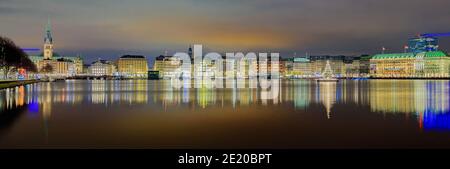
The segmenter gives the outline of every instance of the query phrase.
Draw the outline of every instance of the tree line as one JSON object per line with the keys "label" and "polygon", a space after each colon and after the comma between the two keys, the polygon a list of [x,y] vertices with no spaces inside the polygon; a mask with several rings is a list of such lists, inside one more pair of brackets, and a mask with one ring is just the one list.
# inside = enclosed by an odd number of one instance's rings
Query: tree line
{"label": "tree line", "polygon": [[30,72],[36,72],[37,70],[36,65],[31,61],[26,53],[10,39],[9,38],[0,36],[0,68],[3,72],[4,77],[2,78],[6,79],[8,78],[8,74],[22,68],[25,69]]}

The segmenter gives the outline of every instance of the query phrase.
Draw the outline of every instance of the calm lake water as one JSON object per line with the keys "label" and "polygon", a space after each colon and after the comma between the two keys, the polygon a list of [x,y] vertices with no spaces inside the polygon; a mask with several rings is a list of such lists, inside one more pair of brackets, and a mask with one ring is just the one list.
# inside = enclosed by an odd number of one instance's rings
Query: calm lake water
{"label": "calm lake water", "polygon": [[99,81],[72,80],[49,83],[39,83],[0,91],[0,148],[187,148],[450,148],[450,80],[343,80],[337,83],[318,83],[308,80],[286,80],[278,81],[279,89],[268,91],[258,89],[240,88],[211,89],[207,88],[175,89],[171,86],[169,81],[149,81],[145,80],[125,81]]}

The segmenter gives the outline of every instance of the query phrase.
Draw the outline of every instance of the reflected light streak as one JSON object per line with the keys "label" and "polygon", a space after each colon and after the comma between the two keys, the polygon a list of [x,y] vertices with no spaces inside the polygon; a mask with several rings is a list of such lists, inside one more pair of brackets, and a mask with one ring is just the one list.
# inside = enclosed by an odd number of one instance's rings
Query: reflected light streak
{"label": "reflected light streak", "polygon": [[[18,107],[27,106],[29,112],[40,112],[45,120],[49,119],[53,111],[52,107],[56,104],[67,104],[80,105],[85,103],[110,105],[115,104],[152,104],[156,106],[160,105],[165,109],[182,105],[192,108],[199,107],[203,109],[216,106],[237,108],[254,104],[262,106],[270,106],[280,104],[286,105],[290,104],[296,109],[306,109],[312,104],[323,104],[328,118],[332,118],[332,112],[334,104],[342,104],[353,103],[363,106],[368,106],[372,112],[406,114],[415,116],[419,124],[425,129],[450,129],[449,125],[450,103],[449,89],[450,81],[412,80],[378,80],[356,81],[344,80],[338,83],[317,83],[311,80],[292,80],[278,81],[274,80],[270,82],[275,90],[263,90],[259,88],[237,88],[239,81],[228,81],[233,88],[216,89],[206,88],[182,88],[176,89],[172,87],[171,81],[149,81],[145,80],[125,81],[116,80],[112,81],[103,80],[89,81],[68,80],[68,81],[51,83],[45,82],[12,88],[0,90],[0,110],[4,111]],[[182,86],[194,86],[190,80],[182,81]]]}

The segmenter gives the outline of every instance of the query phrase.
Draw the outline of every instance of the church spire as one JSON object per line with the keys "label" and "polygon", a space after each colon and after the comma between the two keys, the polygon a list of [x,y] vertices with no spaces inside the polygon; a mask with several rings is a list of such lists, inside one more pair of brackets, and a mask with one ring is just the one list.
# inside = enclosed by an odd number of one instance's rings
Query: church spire
{"label": "church spire", "polygon": [[44,39],[44,42],[47,43],[52,44],[53,40],[52,37],[51,22],[49,17],[48,20],[46,27],[46,31]]}
{"label": "church spire", "polygon": [[45,28],[46,30],[44,38],[44,42],[43,53],[44,59],[52,59],[53,57],[53,41],[51,27],[50,19],[48,19],[48,22],[46,28]]}

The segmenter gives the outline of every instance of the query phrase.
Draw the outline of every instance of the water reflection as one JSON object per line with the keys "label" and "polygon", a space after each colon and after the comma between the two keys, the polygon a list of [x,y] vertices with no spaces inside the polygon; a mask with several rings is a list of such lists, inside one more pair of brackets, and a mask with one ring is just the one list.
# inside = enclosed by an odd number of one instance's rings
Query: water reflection
{"label": "water reflection", "polygon": [[[0,109],[3,113],[19,107],[27,106],[30,113],[40,112],[45,121],[52,116],[54,105],[64,104],[76,106],[85,106],[91,104],[102,104],[106,106],[118,104],[135,105],[148,105],[165,108],[181,106],[195,107],[206,109],[213,107],[223,107],[236,109],[242,106],[256,105],[261,106],[287,105],[305,111],[311,104],[319,104],[323,106],[323,111],[328,119],[332,119],[334,114],[333,109],[337,104],[343,105],[352,104],[370,107],[371,112],[387,114],[402,114],[416,117],[418,124],[424,129],[450,130],[449,100],[449,88],[450,82],[445,80],[438,81],[424,80],[369,80],[355,81],[345,80],[338,83],[319,83],[307,80],[274,80],[270,81],[272,87],[268,89],[254,88],[248,88],[253,83],[249,81],[229,81],[224,85],[230,88],[216,89],[206,87],[198,88],[193,88],[194,84],[190,80],[181,81],[178,88],[173,88],[173,81],[153,81],[141,80],[119,81],[82,81],[72,80],[72,81],[49,83],[40,83],[8,89],[0,90]],[[207,83],[202,85],[215,85]]]}
{"label": "water reflection", "polygon": [[331,109],[333,105],[335,102],[336,94],[337,96],[336,89],[336,83],[321,83],[320,86],[320,92],[324,93],[322,94],[319,93],[320,97],[320,102],[325,106],[328,120],[330,117],[331,119]]}
{"label": "water reflection", "polygon": [[5,134],[2,134],[14,124],[14,123],[23,113],[25,111],[26,105],[33,103],[33,101],[31,97],[26,97],[25,95],[25,91],[27,87],[22,86],[14,88],[6,89],[5,89],[0,92],[0,138]]}
{"label": "water reflection", "polygon": [[[33,98],[29,96],[27,97],[25,97],[25,89],[26,87],[22,86],[19,87],[6,89],[5,89],[0,92],[0,109],[2,112],[8,110],[21,107],[32,102],[33,102]],[[31,90],[27,87],[28,88],[27,90]]]}

